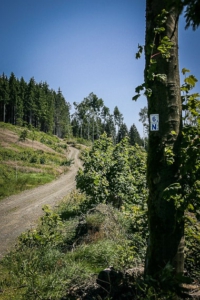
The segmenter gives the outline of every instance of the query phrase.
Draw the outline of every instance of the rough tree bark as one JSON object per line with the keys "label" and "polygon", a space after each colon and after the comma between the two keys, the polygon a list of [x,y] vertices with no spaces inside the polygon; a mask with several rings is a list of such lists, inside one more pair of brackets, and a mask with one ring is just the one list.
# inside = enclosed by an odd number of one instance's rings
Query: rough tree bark
{"label": "rough tree bark", "polygon": [[[148,99],[148,114],[159,114],[159,131],[150,131],[149,136],[149,146],[148,157],[147,178],[149,190],[148,207],[148,218],[150,235],[146,258],[145,274],[158,279],[163,269],[168,264],[174,267],[174,273],[182,273],[184,264],[183,245],[184,247],[184,231],[183,212],[178,210],[173,199],[164,197],[164,190],[172,184],[177,183],[180,177],[179,170],[179,157],[181,133],[181,123],[182,108],[180,92],[179,66],[178,59],[178,20],[179,12],[173,7],[171,7],[165,25],[166,31],[162,33],[162,36],[168,36],[173,44],[168,62],[156,49],[160,42],[160,36],[155,37],[154,28],[158,27],[155,21],[156,16],[161,13],[162,9],[166,9],[171,1],[167,0],[146,0],[146,30],[145,53],[146,62],[145,75],[145,81],[146,87],[152,89],[152,95]],[[156,74],[166,74],[167,78],[165,82],[148,79],[148,72],[151,55],[157,53],[153,58],[157,60],[156,69]],[[166,159],[165,150],[168,146],[172,147],[174,155],[174,164],[168,165]],[[149,46],[155,39],[155,52],[153,53]],[[175,131],[176,135],[170,132]]]}

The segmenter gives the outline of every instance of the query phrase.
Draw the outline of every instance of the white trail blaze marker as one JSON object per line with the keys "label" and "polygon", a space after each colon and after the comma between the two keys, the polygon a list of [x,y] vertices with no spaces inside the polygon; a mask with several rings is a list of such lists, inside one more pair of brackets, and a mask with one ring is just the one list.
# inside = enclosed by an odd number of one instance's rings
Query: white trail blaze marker
{"label": "white trail blaze marker", "polygon": [[151,114],[150,117],[150,131],[158,131],[159,129],[159,114]]}

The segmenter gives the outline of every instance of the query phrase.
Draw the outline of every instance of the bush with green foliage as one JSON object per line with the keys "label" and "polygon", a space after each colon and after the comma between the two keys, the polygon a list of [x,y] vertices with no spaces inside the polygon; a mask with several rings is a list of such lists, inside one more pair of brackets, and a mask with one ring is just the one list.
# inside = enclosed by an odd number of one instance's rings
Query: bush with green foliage
{"label": "bush with green foliage", "polygon": [[42,216],[40,221],[41,223],[39,230],[29,230],[21,235],[19,239],[20,243],[24,245],[28,245],[28,247],[44,246],[48,245],[49,246],[56,246],[63,242],[62,233],[63,224],[61,219],[59,215],[55,212],[50,209],[47,205],[43,207],[44,215]]}
{"label": "bush with green foliage", "polygon": [[[200,139],[200,93],[189,93],[195,86],[197,80],[194,75],[190,75],[184,79],[184,83],[181,88],[183,93],[182,99],[183,105],[183,113],[184,111],[183,121],[182,136],[180,158],[182,162],[180,168],[181,178],[179,186],[177,186],[180,197],[180,200],[178,205],[182,206],[185,211],[195,212],[198,218],[200,215],[200,180],[199,182],[200,174],[200,161],[199,157]],[[182,70],[183,75],[190,71],[186,69]],[[172,134],[176,134],[174,131]]]}
{"label": "bush with green foliage", "polygon": [[[180,183],[178,183],[175,195],[178,200],[176,204],[185,211],[185,238],[186,242],[185,253],[185,270],[191,279],[200,281],[200,258],[199,254],[200,244],[200,238],[199,231],[200,227],[199,223],[200,219],[200,162],[199,154],[200,144],[200,93],[191,93],[191,91],[195,86],[198,80],[192,75],[185,76],[184,83],[181,88],[183,94],[182,98],[183,108],[183,125],[182,132],[181,151],[180,155],[181,163],[180,172],[181,176]],[[182,69],[183,76],[190,71],[186,69]]]}
{"label": "bush with green foliage", "polygon": [[186,219],[185,234],[186,238],[185,257],[185,267],[187,274],[188,277],[195,282],[196,282],[200,283],[200,224],[200,220],[196,218],[194,213],[187,213],[186,215]]}
{"label": "bush with green foliage", "polygon": [[120,208],[122,205],[135,204],[145,206],[147,193],[145,169],[146,167],[146,153],[140,146],[130,146],[128,138],[123,139],[119,144],[115,145],[113,144],[112,139],[103,134],[98,141],[95,141],[91,149],[84,152],[82,156],[84,169],[80,169],[76,177],[77,184],[77,188],[86,193],[91,199],[91,204],[102,203],[111,203],[116,207]]}
{"label": "bush with green foliage", "polygon": [[28,137],[28,133],[27,129],[25,129],[21,131],[19,138],[19,140],[24,142],[27,138]]}

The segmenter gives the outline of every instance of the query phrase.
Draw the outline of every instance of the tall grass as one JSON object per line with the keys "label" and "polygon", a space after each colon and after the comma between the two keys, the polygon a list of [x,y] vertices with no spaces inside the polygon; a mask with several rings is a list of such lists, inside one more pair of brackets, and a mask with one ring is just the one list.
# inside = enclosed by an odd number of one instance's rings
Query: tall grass
{"label": "tall grass", "polygon": [[10,167],[5,165],[0,165],[0,199],[2,199],[13,194],[16,194],[27,189],[30,189],[35,187],[52,181],[56,177],[52,174],[44,173],[25,173],[20,171],[15,168]]}

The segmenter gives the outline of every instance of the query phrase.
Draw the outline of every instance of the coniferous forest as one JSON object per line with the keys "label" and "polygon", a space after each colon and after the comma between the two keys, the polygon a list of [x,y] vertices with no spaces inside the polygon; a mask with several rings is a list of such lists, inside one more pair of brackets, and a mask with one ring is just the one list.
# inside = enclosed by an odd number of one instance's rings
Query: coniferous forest
{"label": "coniferous forest", "polygon": [[9,78],[3,74],[0,78],[0,121],[13,124],[14,125],[24,126],[28,125],[38,129],[39,130],[48,133],[52,133],[60,137],[62,137],[70,133],[70,104],[66,102],[59,88],[57,92],[49,88],[48,84],[45,82],[36,83],[33,77],[26,83],[22,76],[20,80],[15,77],[14,73],[11,73]]}
{"label": "coniferous forest", "polygon": [[103,100],[98,98],[94,93],[91,93],[79,103],[73,102],[74,113],[70,115],[71,104],[65,100],[59,87],[57,91],[49,88],[48,82],[43,82],[37,83],[33,76],[27,83],[24,78],[18,79],[12,72],[9,78],[3,73],[0,77],[0,121],[14,125],[33,127],[39,131],[55,135],[62,138],[73,136],[77,138],[82,138],[93,141],[99,138],[105,131],[109,137],[112,137],[113,141],[117,143],[121,141],[125,136],[129,136],[131,145],[136,144],[143,145],[143,142],[137,129],[134,123],[129,130],[123,120],[123,116],[116,105],[113,112],[105,105]]}

